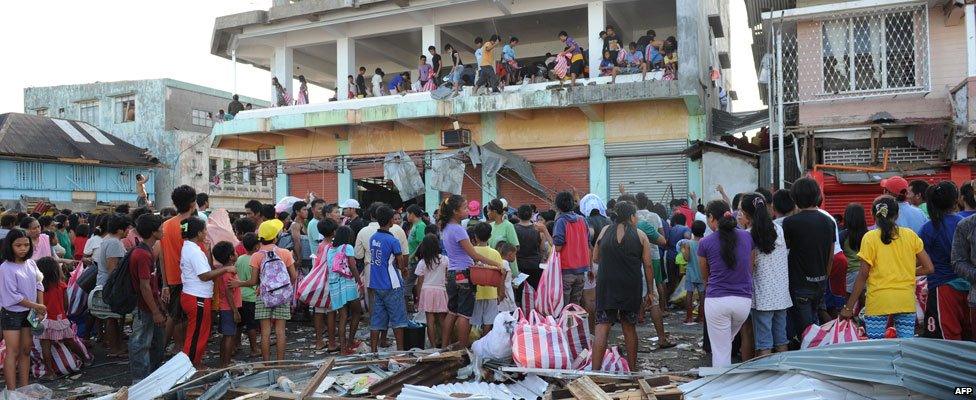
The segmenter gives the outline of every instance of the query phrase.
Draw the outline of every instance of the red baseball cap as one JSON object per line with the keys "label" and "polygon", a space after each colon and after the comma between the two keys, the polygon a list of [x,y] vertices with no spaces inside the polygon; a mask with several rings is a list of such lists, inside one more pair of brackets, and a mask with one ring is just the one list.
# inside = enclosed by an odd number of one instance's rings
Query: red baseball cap
{"label": "red baseball cap", "polygon": [[467,206],[468,212],[469,217],[478,217],[481,213],[481,203],[475,200],[473,200],[469,202]]}
{"label": "red baseball cap", "polygon": [[895,195],[903,195],[907,194],[909,184],[907,180],[900,176],[895,176],[886,179],[882,179],[880,183],[883,188]]}

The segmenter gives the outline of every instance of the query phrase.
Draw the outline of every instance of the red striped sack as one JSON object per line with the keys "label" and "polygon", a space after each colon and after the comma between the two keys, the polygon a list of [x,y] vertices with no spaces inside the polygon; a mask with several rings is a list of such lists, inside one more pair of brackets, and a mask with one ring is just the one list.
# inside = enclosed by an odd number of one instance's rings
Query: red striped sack
{"label": "red striped sack", "polygon": [[79,261],[71,273],[67,285],[66,293],[68,301],[68,316],[75,316],[80,315],[87,311],[87,295],[83,289],[78,285],[78,281],[80,278],[84,269],[84,265]]}
{"label": "red striped sack", "polygon": [[801,349],[814,348],[828,346],[832,344],[836,344],[861,341],[857,328],[852,321],[838,318],[819,326],[815,324],[809,325],[804,331],[801,340]]}
{"label": "red striped sack", "polygon": [[[604,372],[630,372],[630,368],[626,358],[621,355],[617,346],[612,346],[605,350],[601,371]],[[592,358],[590,350],[586,350],[574,361],[574,369],[578,370],[587,371],[592,370]]]}
{"label": "red striped sack", "polygon": [[554,251],[548,260],[546,268],[542,273],[538,285],[534,307],[536,311],[546,316],[558,316],[563,307],[563,295],[564,297],[560,258],[559,253]]}
{"label": "red striped sack", "polygon": [[517,366],[528,368],[561,369],[571,369],[573,359],[570,356],[569,348],[566,342],[566,336],[558,322],[552,316],[543,316],[535,311],[531,311],[527,320],[520,310],[516,310],[518,320],[512,337],[513,353],[513,358]]}
{"label": "red striped sack", "polygon": [[299,283],[296,292],[296,298],[303,303],[313,307],[324,308],[331,308],[328,281],[329,266],[326,261],[325,263],[328,245],[324,243],[319,247],[318,253],[315,259],[315,264],[307,276],[304,277]]}
{"label": "red striped sack", "polygon": [[588,317],[587,311],[577,304],[569,303],[562,309],[559,321],[561,325],[566,333],[568,346],[570,350],[571,357],[575,360],[578,356],[586,350],[591,348],[591,338],[589,330]]}
{"label": "red striped sack", "polygon": [[[93,356],[78,337],[61,341],[53,341],[51,347],[51,353],[57,373],[62,375],[75,373],[81,371],[85,362],[93,360]],[[39,339],[35,336],[33,349],[30,354],[31,364],[31,371],[35,378],[39,378],[47,373],[47,367],[45,362],[44,362]],[[72,353],[64,342],[73,341],[86,352],[81,359]]]}

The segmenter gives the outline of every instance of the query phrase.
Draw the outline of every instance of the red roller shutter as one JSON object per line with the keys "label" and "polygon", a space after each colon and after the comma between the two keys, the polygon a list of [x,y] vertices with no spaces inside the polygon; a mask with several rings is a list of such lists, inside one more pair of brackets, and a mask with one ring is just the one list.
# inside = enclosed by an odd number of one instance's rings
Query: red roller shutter
{"label": "red roller shutter", "polygon": [[289,190],[290,195],[301,198],[305,198],[309,192],[314,192],[321,198],[325,199],[329,203],[333,203],[337,202],[338,192],[337,173],[330,171],[321,171],[317,172],[313,172],[293,174],[288,174]]}
{"label": "red roller shutter", "polygon": [[[465,175],[462,179],[462,195],[467,201],[476,200],[481,202],[482,198],[482,193],[481,178],[482,170],[480,166],[476,167],[471,166],[470,163],[466,163],[464,171]],[[447,196],[447,192],[442,192],[442,196]]]}
{"label": "red roller shutter", "polygon": [[[833,215],[843,215],[847,205],[851,203],[860,203],[866,211],[870,210],[873,200],[883,193],[879,183],[865,184],[845,184],[838,182],[837,177],[825,173],[823,186],[824,198],[824,210]],[[942,170],[932,175],[908,175],[902,176],[909,181],[919,179],[927,181],[931,184],[950,179],[949,170]],[[868,225],[874,225],[874,219],[870,212],[866,213]]]}

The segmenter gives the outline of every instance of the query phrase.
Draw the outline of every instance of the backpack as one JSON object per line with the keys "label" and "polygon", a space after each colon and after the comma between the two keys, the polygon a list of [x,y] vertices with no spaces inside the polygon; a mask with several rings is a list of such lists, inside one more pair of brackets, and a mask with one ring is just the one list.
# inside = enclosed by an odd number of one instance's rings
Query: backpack
{"label": "backpack", "polygon": [[280,235],[277,243],[277,247],[282,248],[289,250],[294,250],[294,240],[290,232],[285,232]]}
{"label": "backpack", "polygon": [[[110,308],[113,313],[122,315],[130,313],[135,309],[140,295],[134,288],[130,266],[130,259],[135,247],[127,252],[109,276],[102,290],[102,299]],[[151,252],[142,242],[136,246]]]}
{"label": "backpack", "polygon": [[294,288],[286,266],[281,258],[277,256],[275,251],[276,247],[266,252],[266,256],[262,263],[260,271],[260,283],[259,287],[261,299],[267,308],[271,309],[284,304],[289,304],[294,294]]}
{"label": "backpack", "polygon": [[352,274],[349,268],[348,262],[348,258],[344,251],[348,244],[345,244],[338,248],[336,253],[333,255],[333,259],[331,265],[331,272],[334,272],[344,277],[348,278],[352,278]]}

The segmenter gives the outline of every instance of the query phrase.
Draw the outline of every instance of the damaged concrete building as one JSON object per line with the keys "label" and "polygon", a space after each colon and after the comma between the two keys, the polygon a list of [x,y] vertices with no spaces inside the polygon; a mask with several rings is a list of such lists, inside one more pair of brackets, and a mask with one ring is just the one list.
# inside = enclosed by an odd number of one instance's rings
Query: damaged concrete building
{"label": "damaged concrete building", "polygon": [[[746,0],[749,22],[753,30],[753,49],[760,80],[760,92],[770,106],[771,151],[760,167],[761,184],[779,188],[809,171],[820,181],[826,195],[825,210],[839,214],[849,202],[869,203],[881,192],[877,182],[892,175],[932,182],[949,179],[959,183],[973,178],[972,158],[976,157],[976,147],[972,141],[974,114],[971,97],[976,91],[976,46],[973,5],[953,0],[908,1],[904,0],[864,1]],[[777,143],[782,132],[783,145]]]}
{"label": "damaged concrete building", "polygon": [[[499,173],[473,164],[466,154],[455,157],[464,164],[463,173],[452,175],[466,198],[480,201],[504,196],[512,205],[535,204],[546,209],[557,191],[594,192],[605,198],[623,183],[631,190],[648,192],[657,202],[685,196],[689,191],[702,192],[702,163],[683,154],[690,141],[705,139],[712,108],[728,107],[730,84],[725,76],[729,66],[727,1],[654,0],[522,0],[518,1],[454,0],[380,1],[278,1],[269,9],[219,17],[214,24],[211,53],[269,70],[291,94],[300,87],[292,79],[302,75],[312,84],[337,90],[338,102],[312,98],[310,104],[247,111],[214,129],[214,147],[226,149],[273,149],[279,164],[276,198],[288,194],[303,198],[311,192],[331,202],[356,197],[362,202],[385,201],[397,205],[413,199],[432,213],[445,189],[430,178],[437,155],[474,145],[480,149],[490,142],[508,154]],[[679,66],[676,80],[663,79],[663,70],[649,71],[645,82],[640,74],[620,75],[612,85],[609,76],[580,80],[575,88],[558,89],[558,81],[511,84],[498,94],[472,95],[468,86],[458,95],[439,100],[427,92],[348,99],[348,75],[355,76],[360,66],[365,67],[367,84],[378,66],[387,73],[382,87],[403,70],[416,73],[418,59],[431,45],[440,50],[448,43],[460,52],[462,61],[472,62],[474,37],[517,36],[518,62],[533,68],[564,48],[557,35],[564,30],[584,47],[590,71],[598,71],[601,54],[599,32],[613,25],[623,43],[634,41],[655,29],[658,41],[674,35],[678,43]],[[384,158],[403,150],[424,178],[424,197],[406,198],[384,173]],[[527,165],[531,176],[518,173],[511,165]],[[450,71],[450,55],[444,55],[443,75]]]}
{"label": "damaged concrete building", "polygon": [[[231,98],[231,93],[171,79],[140,80],[24,88],[24,112],[29,114],[75,120],[103,129],[136,146],[147,148],[159,159],[160,165],[155,171],[150,198],[159,208],[172,205],[169,194],[175,187],[184,184],[192,185],[197,191],[210,193],[211,207],[241,212],[246,201],[253,198],[270,203],[274,184],[274,166],[268,162],[266,174],[256,152],[211,149],[208,138],[214,126],[221,124],[207,114],[218,115],[218,110],[226,109]],[[267,101],[241,96],[240,100],[257,108],[269,106]]]}

